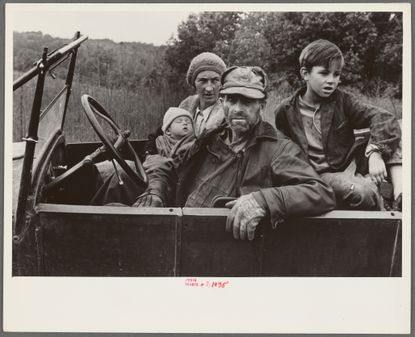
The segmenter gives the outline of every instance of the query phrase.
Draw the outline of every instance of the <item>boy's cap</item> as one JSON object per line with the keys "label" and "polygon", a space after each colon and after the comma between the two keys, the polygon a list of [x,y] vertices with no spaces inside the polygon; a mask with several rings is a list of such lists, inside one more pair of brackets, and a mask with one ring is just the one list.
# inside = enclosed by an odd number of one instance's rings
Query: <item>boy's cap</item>
{"label": "boy's cap", "polygon": [[266,88],[268,84],[267,74],[259,67],[241,67],[235,66],[231,67],[224,72],[221,79],[222,87],[220,94],[239,94],[249,98],[257,99],[261,99],[266,97]]}
{"label": "boy's cap", "polygon": [[190,64],[188,69],[186,78],[189,85],[192,86],[194,85],[194,82],[197,76],[200,72],[208,70],[216,72],[220,77],[225,70],[226,70],[226,66],[224,62],[220,57],[213,53],[207,52],[203,52],[193,58]]}
{"label": "boy's cap", "polygon": [[174,107],[170,107],[166,112],[163,119],[163,121],[162,128],[163,134],[166,130],[176,118],[183,116],[189,117],[192,122],[193,120],[191,115],[188,111],[181,108]]}

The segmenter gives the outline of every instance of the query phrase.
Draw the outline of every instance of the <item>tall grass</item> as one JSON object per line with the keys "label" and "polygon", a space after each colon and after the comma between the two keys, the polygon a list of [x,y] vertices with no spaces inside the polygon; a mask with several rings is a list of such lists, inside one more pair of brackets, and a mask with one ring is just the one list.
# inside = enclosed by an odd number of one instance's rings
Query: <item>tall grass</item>
{"label": "tall grass", "polygon": [[[67,142],[85,142],[98,140],[83,111],[81,100],[82,94],[89,94],[104,106],[107,111],[122,129],[129,129],[131,133],[131,139],[143,139],[156,130],[161,124],[163,116],[168,107],[178,105],[190,92],[179,91],[175,87],[166,85],[158,88],[142,88],[136,93],[123,88],[109,88],[90,85],[74,81],[64,128]],[[34,93],[35,81],[33,80],[14,92],[13,103],[13,141],[20,141],[26,134]],[[372,97],[366,96],[352,88],[345,88],[354,94],[363,102],[381,107],[396,114],[399,119],[402,115],[402,104],[400,100],[389,97],[376,96]],[[274,125],[274,111],[277,104],[294,93],[294,89],[286,86],[282,86],[269,94],[263,118]],[[64,80],[48,78],[45,84],[43,103],[43,109],[53,97],[64,85]]]}
{"label": "tall grass", "polygon": [[[128,129],[132,132],[130,138],[135,139],[147,138],[148,134],[155,131],[162,121],[163,116],[168,107],[178,105],[183,98],[187,96],[189,92],[180,91],[167,85],[162,88],[142,88],[135,93],[124,88],[110,88],[95,86],[74,81],[66,117],[64,129],[67,142],[85,142],[99,140],[89,123],[81,105],[81,95],[87,94],[93,97],[100,103],[123,130]],[[29,121],[36,82],[32,80],[14,92],[13,103],[13,141],[20,141],[26,134]],[[42,106],[43,110],[64,85],[64,80],[48,78],[45,84]]]}

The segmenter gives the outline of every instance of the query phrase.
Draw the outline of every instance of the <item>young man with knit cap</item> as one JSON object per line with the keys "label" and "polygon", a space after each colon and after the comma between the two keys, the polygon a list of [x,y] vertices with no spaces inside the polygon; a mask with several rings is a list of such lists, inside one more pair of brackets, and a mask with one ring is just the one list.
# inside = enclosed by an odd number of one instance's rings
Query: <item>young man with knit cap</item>
{"label": "young man with knit cap", "polygon": [[196,94],[188,97],[180,103],[179,107],[189,111],[193,117],[194,123],[194,129],[196,137],[200,137],[202,133],[206,133],[216,129],[221,126],[224,120],[223,107],[219,100],[220,80],[222,74],[226,68],[224,61],[218,55],[208,52],[204,52],[193,58],[189,66],[186,78],[189,85],[194,88]]}
{"label": "young man with knit cap", "polygon": [[267,80],[265,72],[260,67],[232,67],[223,73],[221,80],[224,112],[227,127],[218,129],[216,133],[210,133],[196,141],[179,161],[163,163],[149,175],[149,185],[145,192],[139,196],[134,206],[169,206],[169,200],[174,200],[171,206],[184,207],[212,207],[220,197],[232,197],[236,199],[226,204],[231,210],[227,220],[226,230],[232,231],[235,239],[254,239],[256,227],[262,219],[267,218],[274,228],[288,216],[298,216],[315,215],[332,210],[335,204],[333,190],[320,179],[299,147],[276,130],[268,123],[262,120],[261,114],[265,105]]}

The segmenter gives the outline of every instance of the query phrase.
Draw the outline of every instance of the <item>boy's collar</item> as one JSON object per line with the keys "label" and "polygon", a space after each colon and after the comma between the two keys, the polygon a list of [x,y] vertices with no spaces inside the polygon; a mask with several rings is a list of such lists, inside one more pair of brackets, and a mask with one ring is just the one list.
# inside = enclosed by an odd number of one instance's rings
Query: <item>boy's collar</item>
{"label": "boy's collar", "polygon": [[304,100],[304,95],[299,95],[298,98],[298,102],[300,106],[300,107],[304,107],[308,109],[311,109],[316,111],[320,108],[321,104],[321,102],[320,102],[316,104],[311,104]]}

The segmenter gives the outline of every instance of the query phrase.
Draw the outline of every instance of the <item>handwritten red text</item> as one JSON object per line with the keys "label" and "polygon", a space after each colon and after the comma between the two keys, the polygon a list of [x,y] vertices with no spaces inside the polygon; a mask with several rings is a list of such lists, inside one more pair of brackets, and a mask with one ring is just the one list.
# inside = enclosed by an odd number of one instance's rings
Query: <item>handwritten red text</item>
{"label": "handwritten red text", "polygon": [[210,280],[199,280],[196,278],[186,278],[185,281],[185,286],[194,287],[214,288],[222,289],[229,285],[231,283],[228,281],[222,281],[214,280],[216,281]]}

